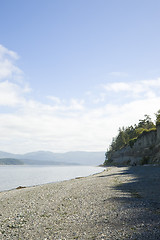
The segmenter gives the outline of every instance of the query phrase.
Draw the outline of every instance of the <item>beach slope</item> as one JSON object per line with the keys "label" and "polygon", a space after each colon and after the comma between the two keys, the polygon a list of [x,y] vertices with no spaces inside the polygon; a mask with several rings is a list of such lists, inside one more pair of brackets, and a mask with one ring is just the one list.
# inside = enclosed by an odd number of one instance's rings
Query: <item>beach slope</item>
{"label": "beach slope", "polygon": [[160,167],[156,166],[138,166],[134,167],[109,167],[103,172],[92,176],[56,183],[33,187],[18,189],[0,193],[0,239],[20,240],[21,239],[33,240],[46,239],[56,240],[65,239],[78,239],[82,240],[89,239],[102,239],[106,240],[125,239],[143,239],[152,240],[160,239]]}

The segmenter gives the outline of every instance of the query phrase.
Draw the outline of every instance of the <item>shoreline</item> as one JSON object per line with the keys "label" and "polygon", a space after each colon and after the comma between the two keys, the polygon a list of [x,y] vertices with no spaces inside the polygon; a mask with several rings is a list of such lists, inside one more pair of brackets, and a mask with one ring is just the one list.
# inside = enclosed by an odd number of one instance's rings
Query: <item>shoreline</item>
{"label": "shoreline", "polygon": [[12,240],[23,239],[43,239],[60,240],[77,239],[81,240],[90,239],[108,239],[112,240],[117,239],[146,239],[154,240],[159,239],[160,233],[160,167],[148,166],[150,167],[140,166],[134,167],[109,167],[102,172],[90,176],[53,183],[46,184],[17,190],[16,189],[4,192],[0,192],[0,239],[4,240],[8,239]]}
{"label": "shoreline", "polygon": [[[47,182],[41,183],[42,182],[38,183],[34,184],[35,183],[31,184],[27,184],[29,185],[21,183],[20,185],[18,184],[15,186],[9,189],[0,190],[0,194],[1,192],[5,192],[10,191],[22,188],[27,188],[39,186],[47,184],[51,184],[53,183],[67,181],[81,177],[84,177],[93,176],[91,175],[97,174],[104,171],[105,169],[105,167],[99,166],[92,166],[82,165],[79,167],[88,167],[97,169],[96,168],[98,169],[94,171],[96,172],[94,173],[85,173],[85,174],[82,171],[80,175],[77,174],[77,176],[70,176],[69,179],[67,175],[66,174],[64,179],[57,180],[57,179],[48,180]],[[34,165],[24,165],[27,166],[31,167]],[[102,168],[101,171],[98,171],[99,168]],[[72,165],[72,167],[76,167],[78,166]],[[61,167],[69,167],[67,166],[60,166]],[[45,167],[47,167],[50,165],[45,165]],[[21,179],[23,183],[23,181],[26,179]],[[39,167],[39,165],[36,165],[36,167]],[[17,166],[15,165],[9,165],[12,166]],[[9,166],[7,165],[2,165],[5,166]],[[23,165],[19,165],[20,167]],[[56,166],[56,167],[60,167],[58,166]],[[84,174],[85,175],[84,176],[82,175]],[[2,166],[1,164],[0,167]],[[52,164],[51,166],[53,167]],[[60,173],[61,175],[61,172]]]}
{"label": "shoreline", "polygon": [[62,183],[66,181],[76,180],[79,179],[86,178],[92,176],[94,176],[98,174],[103,172],[104,170],[105,172],[105,168],[102,172],[90,174],[90,175],[79,177],[72,178],[70,179],[57,181],[53,182],[49,182],[47,183],[34,185],[26,186],[22,186],[20,185],[15,188],[10,189],[6,190],[4,190],[0,191],[0,194],[4,192],[9,192],[11,191],[25,189],[32,188],[46,185],[58,183]]}

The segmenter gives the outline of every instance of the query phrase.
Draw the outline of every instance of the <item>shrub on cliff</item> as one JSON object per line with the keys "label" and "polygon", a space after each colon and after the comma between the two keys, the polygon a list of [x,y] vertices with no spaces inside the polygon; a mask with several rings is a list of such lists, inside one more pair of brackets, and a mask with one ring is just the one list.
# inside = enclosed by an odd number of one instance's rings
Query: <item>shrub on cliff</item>
{"label": "shrub on cliff", "polygon": [[129,141],[129,146],[132,148],[137,139],[138,138],[134,138],[130,140]]}

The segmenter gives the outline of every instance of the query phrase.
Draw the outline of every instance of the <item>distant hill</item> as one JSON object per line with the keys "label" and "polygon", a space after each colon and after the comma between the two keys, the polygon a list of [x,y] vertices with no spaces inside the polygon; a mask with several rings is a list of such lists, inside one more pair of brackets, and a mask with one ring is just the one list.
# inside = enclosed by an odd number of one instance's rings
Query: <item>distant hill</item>
{"label": "distant hill", "polygon": [[17,159],[9,158],[1,158],[0,161],[0,165],[23,165],[24,164],[23,161]]}
{"label": "distant hill", "polygon": [[0,159],[5,158],[12,158],[21,160],[25,164],[44,165],[87,165],[96,166],[101,164],[104,160],[105,156],[105,152],[90,152],[80,151],[61,153],[55,153],[48,151],[41,151],[33,152],[25,154],[13,154],[5,152],[0,151]]}

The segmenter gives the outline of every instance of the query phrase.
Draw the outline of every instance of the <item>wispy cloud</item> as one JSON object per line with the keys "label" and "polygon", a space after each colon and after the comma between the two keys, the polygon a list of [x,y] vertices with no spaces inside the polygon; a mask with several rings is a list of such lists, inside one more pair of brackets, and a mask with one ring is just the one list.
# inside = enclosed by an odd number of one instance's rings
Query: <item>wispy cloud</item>
{"label": "wispy cloud", "polygon": [[7,78],[7,79],[12,78],[12,79],[17,78],[18,80],[23,73],[13,62],[19,58],[17,53],[14,52],[9,50],[1,45],[0,46],[0,80],[3,80]]}
{"label": "wispy cloud", "polygon": [[0,60],[3,60],[7,55],[7,57],[11,57],[13,59],[18,59],[19,57],[17,53],[6,48],[2,45],[0,45]]}
{"label": "wispy cloud", "polygon": [[110,72],[109,75],[115,77],[127,77],[130,75],[128,73],[124,72],[116,71],[118,72]]}
{"label": "wispy cloud", "polygon": [[[81,150],[96,151],[101,150],[105,151],[109,144],[112,138],[116,134],[119,127],[134,124],[146,114],[153,116],[156,111],[160,108],[160,79],[146,80],[131,82],[120,82],[108,83],[96,89],[97,91],[93,93],[91,90],[80,99],[71,98],[69,99],[62,99],[57,96],[48,96],[48,103],[44,103],[35,99],[30,93],[31,89],[27,87],[27,84],[23,83],[13,80],[13,76],[19,75],[13,68],[7,67],[8,71],[4,75],[6,65],[2,63],[11,58],[17,60],[17,54],[4,48],[1,45],[0,50],[1,72],[0,91],[0,140],[1,150],[15,152],[27,152],[41,149],[62,152],[60,151]],[[15,63],[11,62],[14,67],[19,69]]]}
{"label": "wispy cloud", "polygon": [[156,79],[150,80],[145,80],[130,82],[119,82],[107,83],[107,84],[103,86],[105,90],[109,93],[109,92],[116,93],[122,93],[131,98],[145,98],[143,97],[150,98],[154,98],[157,94],[158,93],[157,90],[160,90],[160,78]]}
{"label": "wispy cloud", "polygon": [[60,98],[53,96],[48,96],[46,97],[54,102],[54,103],[58,104],[62,103],[61,102]]}
{"label": "wispy cloud", "polygon": [[131,88],[130,84],[129,84],[125,82],[113,82],[115,83],[111,83],[104,85],[104,88],[108,91],[115,92],[126,91],[130,91],[131,89]]}
{"label": "wispy cloud", "polygon": [[70,111],[68,112],[73,111],[80,111],[84,110],[84,103],[85,101],[83,99],[81,100],[73,98],[69,99],[68,101],[54,96],[47,96],[48,100],[49,99],[53,102],[53,106],[52,104],[50,105],[54,107],[55,110],[60,111],[65,111],[63,112]]}

